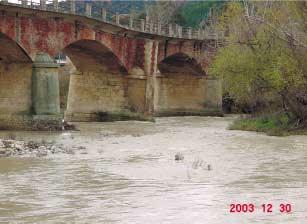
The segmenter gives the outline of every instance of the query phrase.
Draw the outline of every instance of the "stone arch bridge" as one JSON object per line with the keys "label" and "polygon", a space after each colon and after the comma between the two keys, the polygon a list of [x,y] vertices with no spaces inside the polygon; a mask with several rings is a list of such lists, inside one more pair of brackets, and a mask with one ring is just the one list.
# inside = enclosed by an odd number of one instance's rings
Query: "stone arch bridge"
{"label": "stone arch bridge", "polygon": [[159,25],[153,25],[147,21],[136,22],[130,18],[127,25],[122,25],[120,16],[115,14],[115,21],[107,21],[107,13],[103,10],[100,19],[92,18],[90,6],[86,5],[85,15],[78,15],[73,12],[63,12],[59,10],[57,1],[53,1],[53,5],[49,5],[43,0],[39,6],[28,5],[27,1],[22,1],[22,5],[11,4],[3,0],[0,4],[0,128],[10,128],[35,129],[45,122],[57,121],[62,118],[60,105],[58,73],[61,69],[54,59],[59,52],[64,52],[74,65],[74,69],[70,69],[70,78],[67,105],[65,109],[65,119],[69,121],[91,121],[98,120],[105,116],[117,117],[126,116],[149,118],[156,115],[184,115],[188,114],[209,115],[221,114],[221,88],[220,83],[208,74],[208,66],[216,51],[216,39],[208,37],[199,31],[195,34],[190,28],[184,32],[183,28],[169,26],[166,31]]}

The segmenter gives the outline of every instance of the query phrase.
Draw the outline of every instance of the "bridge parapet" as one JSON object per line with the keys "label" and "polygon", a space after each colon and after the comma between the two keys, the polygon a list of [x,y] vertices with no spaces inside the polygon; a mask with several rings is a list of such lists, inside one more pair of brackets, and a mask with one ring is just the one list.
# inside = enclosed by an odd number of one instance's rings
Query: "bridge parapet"
{"label": "bridge parapet", "polygon": [[40,10],[76,15],[83,16],[97,20],[124,28],[130,30],[151,34],[172,38],[178,38],[194,40],[220,40],[224,38],[224,33],[220,31],[215,30],[211,27],[205,27],[205,29],[193,29],[190,27],[183,27],[176,24],[172,24],[162,25],[161,23],[152,20],[148,17],[145,19],[134,18],[132,15],[123,15],[116,13],[112,13],[103,8],[101,9],[99,13],[92,11],[92,3],[89,1],[83,1],[84,6],[84,10],[81,12],[76,10],[76,1],[72,0],[65,0],[70,4],[66,4],[63,2],[59,2],[59,0],[41,0],[38,2],[31,0],[18,0],[17,2],[12,0],[0,0],[0,4],[14,5],[18,7],[29,8],[36,10]]}

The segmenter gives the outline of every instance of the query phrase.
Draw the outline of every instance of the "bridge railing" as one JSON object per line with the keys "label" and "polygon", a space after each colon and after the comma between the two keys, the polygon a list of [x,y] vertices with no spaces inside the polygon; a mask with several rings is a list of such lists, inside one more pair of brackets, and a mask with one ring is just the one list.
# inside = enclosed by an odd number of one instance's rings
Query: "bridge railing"
{"label": "bridge railing", "polygon": [[[159,35],[176,38],[193,39],[201,40],[208,39],[218,40],[224,37],[223,33],[215,30],[208,26],[203,29],[193,29],[190,27],[183,27],[176,24],[163,24],[159,22],[151,20],[148,16],[144,19],[135,18],[135,17],[129,14],[124,14],[112,13],[103,8],[98,12],[92,10],[92,3],[89,1],[82,1],[68,0],[64,1],[54,0],[0,0],[0,4],[4,4],[13,5],[21,7],[48,11],[65,13],[69,14],[85,16],[88,17],[128,29],[146,33],[154,34]],[[83,2],[83,10],[77,9],[77,2]]]}

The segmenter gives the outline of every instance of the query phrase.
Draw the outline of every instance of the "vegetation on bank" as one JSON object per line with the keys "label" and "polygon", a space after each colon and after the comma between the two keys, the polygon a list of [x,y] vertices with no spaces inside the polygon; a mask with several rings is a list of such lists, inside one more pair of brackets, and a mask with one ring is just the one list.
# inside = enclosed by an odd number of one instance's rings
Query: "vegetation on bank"
{"label": "vegetation on bank", "polygon": [[[218,19],[217,29],[223,30],[226,34],[224,46],[219,51],[210,68],[210,73],[221,78],[223,82],[224,95],[227,96],[227,102],[235,106],[237,111],[251,112],[253,118],[236,121],[231,128],[236,129],[262,131],[269,133],[276,133],[283,132],[291,133],[307,129],[307,25],[307,2],[301,1],[257,1],[250,1],[236,2],[232,1],[227,3]],[[277,111],[282,111],[281,115],[276,116]],[[265,116],[258,114],[270,114]]]}
{"label": "vegetation on bank", "polygon": [[233,122],[229,127],[230,130],[239,130],[250,131],[263,132],[269,135],[274,136],[286,136],[294,134],[307,134],[307,130],[296,128],[296,125],[289,120],[288,116],[283,113],[281,114],[275,114],[259,115],[254,117],[244,118],[238,119]]}

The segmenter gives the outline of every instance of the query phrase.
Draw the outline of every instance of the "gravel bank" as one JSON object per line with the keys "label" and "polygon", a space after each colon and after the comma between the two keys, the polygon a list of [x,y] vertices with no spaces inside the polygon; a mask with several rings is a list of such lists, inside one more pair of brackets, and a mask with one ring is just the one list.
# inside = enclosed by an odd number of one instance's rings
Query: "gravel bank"
{"label": "gravel bank", "polygon": [[25,142],[27,141],[11,140],[1,140],[0,138],[0,157],[19,156],[30,156],[41,157],[46,156],[49,154],[61,153],[68,154],[74,154],[76,150],[83,150],[86,148],[82,146],[69,147],[66,147],[61,144],[59,144],[48,142],[43,142],[45,141],[39,142],[31,141]]}

